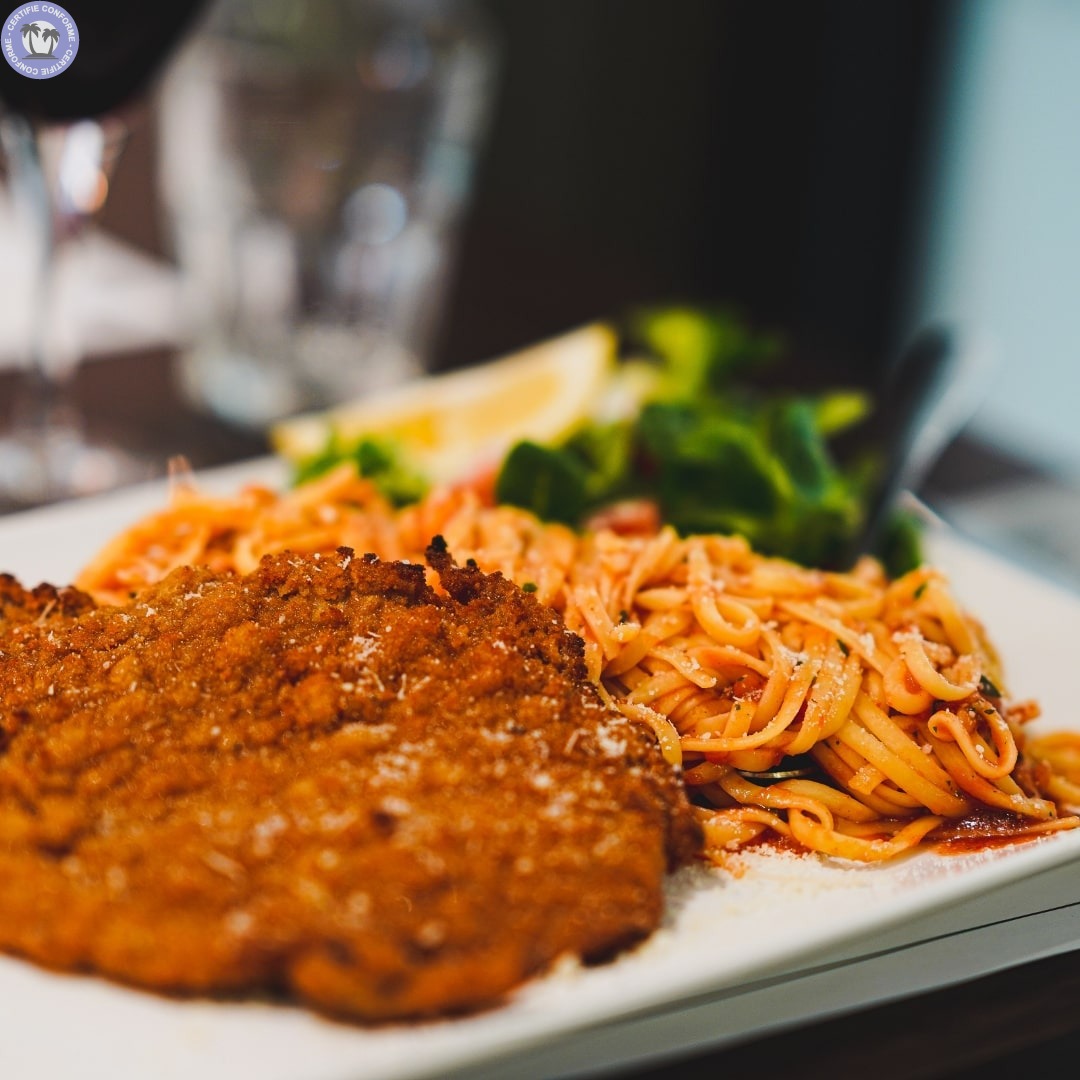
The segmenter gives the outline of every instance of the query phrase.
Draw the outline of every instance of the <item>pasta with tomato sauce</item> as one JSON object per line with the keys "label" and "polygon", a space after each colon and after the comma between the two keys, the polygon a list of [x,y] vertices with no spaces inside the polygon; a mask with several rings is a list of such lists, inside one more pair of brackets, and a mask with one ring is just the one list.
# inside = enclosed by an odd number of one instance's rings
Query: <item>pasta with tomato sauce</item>
{"label": "pasta with tomato sauce", "polygon": [[877,561],[864,557],[848,572],[829,572],[758,554],[740,536],[681,535],[646,516],[633,528],[631,515],[580,533],[492,501],[470,486],[439,489],[417,504],[395,510],[347,464],[324,476],[282,493],[255,484],[227,498],[201,493],[189,477],[177,476],[168,505],[118,534],[86,567],[75,583],[101,602],[121,601],[184,563],[249,573],[263,555],[286,549],[310,553],[345,546],[385,558],[418,560],[434,535],[442,535],[457,561],[473,560],[486,572],[499,571],[560,612],[568,628],[584,638],[590,676],[613,707],[652,728],[668,760],[679,765],[704,827],[707,856],[715,862],[759,839],[781,840],[806,850],[864,862],[893,858],[920,845],[968,833],[976,822],[996,836],[1029,837],[1080,825],[1080,737],[1068,734],[1029,739],[1024,728],[1040,714],[1036,703],[1009,699],[999,657],[978,619],[959,605],[942,570],[927,564],[891,580]]}

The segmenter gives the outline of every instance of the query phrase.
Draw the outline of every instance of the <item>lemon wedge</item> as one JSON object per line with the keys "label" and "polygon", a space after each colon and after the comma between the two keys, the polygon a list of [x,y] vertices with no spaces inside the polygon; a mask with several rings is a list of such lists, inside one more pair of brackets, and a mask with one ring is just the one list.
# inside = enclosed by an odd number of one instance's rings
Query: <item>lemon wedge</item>
{"label": "lemon wedge", "polygon": [[390,438],[404,447],[433,481],[451,480],[476,467],[496,461],[517,439],[555,442],[592,414],[615,370],[616,334],[606,323],[591,323],[502,357],[462,369],[405,383],[330,409],[288,418],[270,427],[271,448],[287,460],[298,462],[322,452],[332,434],[346,446],[365,436]]}

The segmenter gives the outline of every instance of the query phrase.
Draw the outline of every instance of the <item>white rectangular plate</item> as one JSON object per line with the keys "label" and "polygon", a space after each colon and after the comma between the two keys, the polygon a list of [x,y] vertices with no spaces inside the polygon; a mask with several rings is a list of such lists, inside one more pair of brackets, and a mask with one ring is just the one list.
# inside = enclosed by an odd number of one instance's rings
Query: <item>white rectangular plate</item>
{"label": "white rectangular plate", "polygon": [[[1030,944],[994,951],[992,932],[973,949],[939,950],[940,964],[918,961],[922,990],[1077,945],[1050,911],[1080,909],[1080,829],[1002,851],[944,858],[926,852],[885,866],[833,866],[808,857],[755,854],[742,877],[698,869],[675,876],[669,887],[669,913],[662,929],[640,948],[612,964],[584,971],[569,966],[527,986],[506,1006],[478,1017],[373,1030],[328,1021],[296,1007],[166,1000],[89,977],[58,975],[0,957],[0,1000],[3,1004],[0,1076],[233,1080],[238,1071],[267,1080],[404,1080],[466,1071],[471,1075],[525,1075],[543,1067],[540,1062],[611,1064],[626,1058],[628,1020],[649,1033],[651,1048],[721,1044],[756,1031],[751,1002],[770,987],[774,996],[845,967],[844,994],[788,993],[784,1023],[873,999],[868,987],[882,963],[936,940],[960,940],[1006,919],[1030,924]],[[1080,600],[937,526],[930,537],[932,559],[948,573],[962,601],[983,621],[1004,658],[1010,693],[1042,702],[1042,730],[1080,729],[1072,692],[1075,642],[1080,639]],[[0,519],[0,568],[31,586],[43,580],[64,585],[108,538],[167,499],[164,482]],[[206,489],[228,493],[249,477],[276,483],[282,476],[274,462],[259,461],[199,477]]]}

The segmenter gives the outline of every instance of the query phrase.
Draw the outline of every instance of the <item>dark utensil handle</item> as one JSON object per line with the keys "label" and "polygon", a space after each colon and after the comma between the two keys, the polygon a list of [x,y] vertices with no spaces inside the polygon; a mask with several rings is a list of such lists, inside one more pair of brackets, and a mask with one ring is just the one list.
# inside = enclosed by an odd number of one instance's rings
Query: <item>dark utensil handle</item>
{"label": "dark utensil handle", "polygon": [[868,500],[866,521],[853,556],[873,550],[880,538],[901,491],[916,479],[914,474],[927,464],[925,453],[915,454],[921,439],[928,430],[934,411],[939,407],[956,372],[959,349],[955,331],[943,326],[931,326],[918,333],[891,368],[877,393],[875,444],[883,461],[882,472]]}

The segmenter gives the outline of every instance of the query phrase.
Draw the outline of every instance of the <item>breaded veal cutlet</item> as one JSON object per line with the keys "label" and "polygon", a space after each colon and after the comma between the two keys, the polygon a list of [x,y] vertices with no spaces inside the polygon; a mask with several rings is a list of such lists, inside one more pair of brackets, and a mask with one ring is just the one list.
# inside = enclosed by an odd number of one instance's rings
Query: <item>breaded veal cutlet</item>
{"label": "breaded veal cutlet", "polygon": [[48,584],[41,584],[32,590],[24,588],[11,574],[0,574],[0,640],[7,629],[19,624],[66,620],[92,609],[95,605],[94,600],[86,594],[72,587],[57,588]]}
{"label": "breaded veal cutlet", "polygon": [[651,934],[662,917],[664,875],[695,857],[701,839],[680,780],[659,754],[653,734],[606,707],[585,673],[582,643],[554,613],[502,577],[455,565],[440,542],[427,553],[442,587],[431,587],[421,566],[353,554],[268,556],[250,576],[217,576],[205,569],[182,568],[123,607],[96,607],[81,595],[4,584],[6,628],[0,634],[0,949],[57,969],[98,972],[130,984],[176,994],[282,994],[327,1012],[367,1021],[421,1017],[490,1007],[564,954],[602,962]]}

